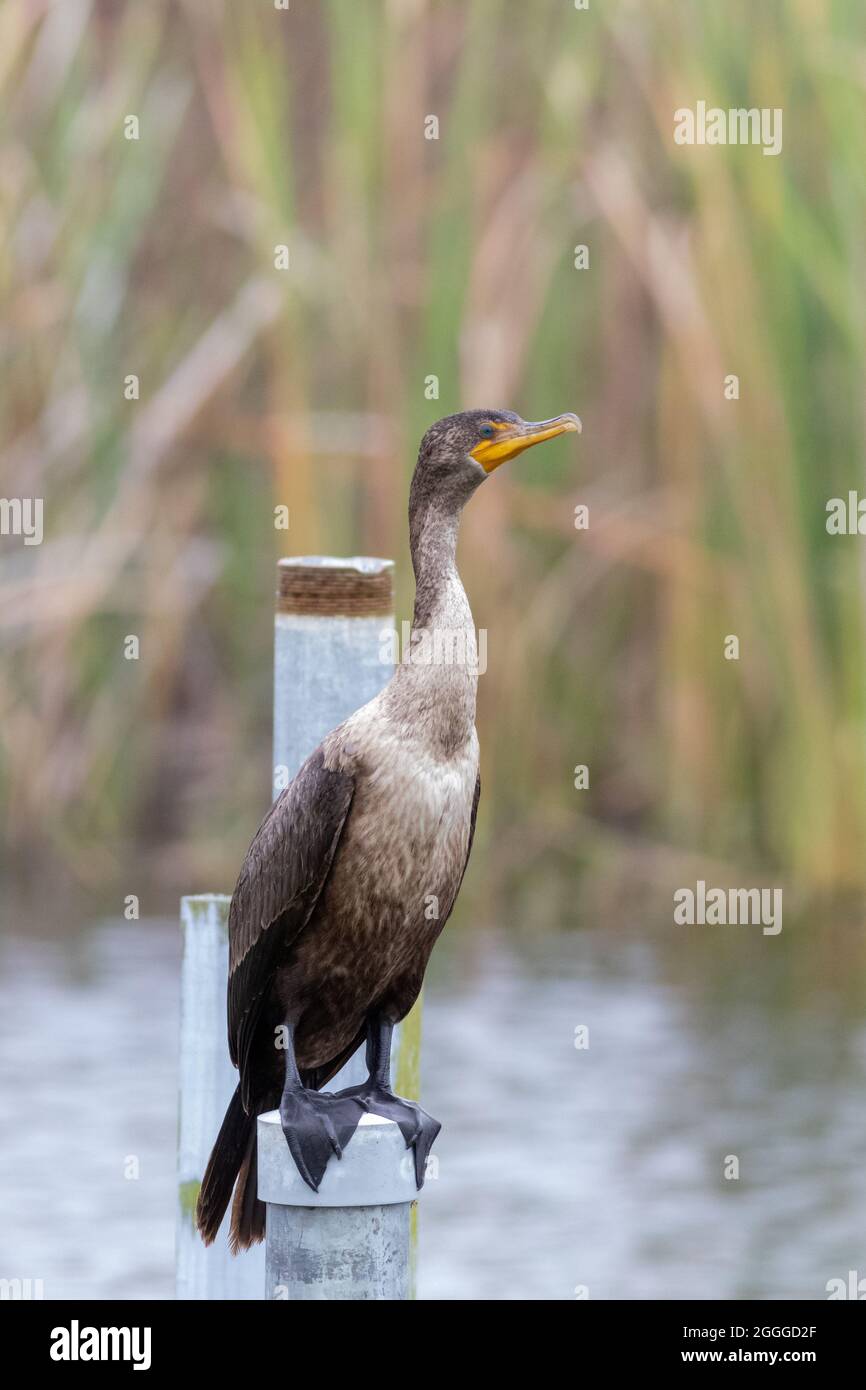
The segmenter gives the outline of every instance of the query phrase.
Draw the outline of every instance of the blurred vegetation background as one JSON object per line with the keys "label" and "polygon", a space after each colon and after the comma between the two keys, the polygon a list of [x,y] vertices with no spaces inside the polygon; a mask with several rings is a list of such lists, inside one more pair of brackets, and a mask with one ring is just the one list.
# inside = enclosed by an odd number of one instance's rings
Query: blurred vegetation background
{"label": "blurred vegetation background", "polygon": [[[866,341],[866,19],[862,5],[833,0],[732,0],[724,6],[621,0],[579,11],[567,0],[292,0],[288,12],[267,1],[6,0],[0,9],[0,376],[1,494],[45,498],[45,543],[0,540],[0,759],[7,853],[16,873],[104,893],[134,866],[143,899],[228,887],[269,794],[273,564],[281,553],[371,553],[398,559],[400,617],[412,611],[404,506],[419,436],[434,418],[471,405],[514,408],[531,419],[577,409],[585,432],[504,469],[466,515],[460,562],[478,626],[489,629],[489,669],[481,684],[483,892],[523,918],[567,920],[588,864],[599,882],[653,887],[708,877],[773,875],[807,899],[864,889],[866,669],[862,540],[826,535],[825,502],[862,486]],[[673,112],[696,103],[784,108],[784,153],[674,145]],[[289,535],[273,528],[276,503],[291,510]],[[140,635],[141,660],[125,660],[123,638]],[[740,661],[724,660],[725,635],[740,637]],[[572,787],[577,763],[590,766],[589,791]],[[290,270],[274,269],[275,245],[290,247]],[[724,399],[726,374],[740,376],[740,399]],[[577,504],[590,507],[589,530],[573,529]],[[140,400],[124,399],[127,375],[140,377]],[[139,117],[140,139],[124,138],[127,115]],[[431,373],[441,382],[438,402],[424,398]],[[426,116],[438,116],[439,139],[425,139]],[[589,268],[574,268],[579,244],[589,247]]]}

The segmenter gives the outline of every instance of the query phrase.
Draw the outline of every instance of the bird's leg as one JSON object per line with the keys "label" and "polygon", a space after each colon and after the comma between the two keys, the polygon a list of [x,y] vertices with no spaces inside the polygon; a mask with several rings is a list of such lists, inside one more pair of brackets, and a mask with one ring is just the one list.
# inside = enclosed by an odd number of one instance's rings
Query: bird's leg
{"label": "bird's leg", "polygon": [[369,1075],[363,1084],[338,1093],[340,1097],[354,1099],[365,1110],[392,1120],[398,1125],[408,1148],[413,1148],[416,1183],[418,1190],[423,1186],[428,1154],[441,1128],[440,1123],[434,1119],[415,1102],[395,1096],[392,1089],[390,1075],[390,1059],[394,1023],[381,1015],[373,1015],[367,1021],[366,1059]]}
{"label": "bird's leg", "polygon": [[339,1160],[357,1125],[359,1117],[357,1104],[347,1103],[349,1098],[308,1089],[303,1086],[296,1062],[293,1027],[287,1022],[285,1081],[279,1107],[282,1129],[301,1177],[313,1191],[317,1191],[329,1160],[334,1153]]}

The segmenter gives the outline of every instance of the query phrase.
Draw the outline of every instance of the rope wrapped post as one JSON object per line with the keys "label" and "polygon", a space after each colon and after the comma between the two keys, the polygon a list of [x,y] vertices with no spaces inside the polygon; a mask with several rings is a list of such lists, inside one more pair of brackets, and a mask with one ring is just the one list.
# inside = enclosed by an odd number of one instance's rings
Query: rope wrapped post
{"label": "rope wrapped post", "polygon": [[373,558],[294,557],[279,560],[276,600],[274,654],[273,793],[276,798],[326,734],[378,693],[394,673],[391,642],[384,640],[394,628],[393,561]]}
{"label": "rope wrapped post", "polygon": [[[278,562],[275,624],[274,751],[274,796],[284,787],[327,733],[378,693],[393,676],[396,651],[392,560],[373,557],[315,557],[288,557]],[[391,1058],[396,1093],[408,1099],[419,1099],[422,1001],[422,997],[394,1032]],[[363,1049],[359,1050],[328,1085],[333,1092],[362,1082],[367,1074]],[[409,1252],[410,1297],[414,1295],[418,1228],[412,1219]],[[368,1247],[356,1222],[354,1258],[366,1260]],[[351,1144],[357,1144],[360,1128]],[[276,1127],[285,1149],[285,1139]]]}
{"label": "rope wrapped post", "polygon": [[412,1297],[412,1212],[416,1196],[414,1166],[396,1123],[372,1114],[364,1114],[339,1163],[330,1163],[316,1194],[301,1180],[284,1139],[278,1110],[258,1117],[258,1192],[267,1209],[266,1299],[281,1301],[405,1300]]}
{"label": "rope wrapped post", "polygon": [[[315,556],[286,558],[279,561],[275,619],[274,750],[274,797],[285,787],[325,735],[381,691],[394,672],[394,626],[393,560],[371,557],[344,558]],[[421,999],[395,1032],[392,1054],[395,1090],[408,1099],[418,1099],[420,1086]],[[328,1085],[334,1091],[362,1082],[367,1077],[362,1048]]]}
{"label": "rope wrapped post", "polygon": [[185,1300],[261,1300],[264,1275],[264,1257],[261,1247],[232,1258],[227,1244],[227,1218],[214,1245],[205,1248],[194,1225],[195,1209],[203,1174],[226,1108],[237,1084],[237,1074],[229,1059],[226,1038],[226,983],[228,971],[228,913],[230,898],[222,893],[182,897],[181,916],[183,939],[179,1076],[178,1187],[176,1230],[176,1297]]}

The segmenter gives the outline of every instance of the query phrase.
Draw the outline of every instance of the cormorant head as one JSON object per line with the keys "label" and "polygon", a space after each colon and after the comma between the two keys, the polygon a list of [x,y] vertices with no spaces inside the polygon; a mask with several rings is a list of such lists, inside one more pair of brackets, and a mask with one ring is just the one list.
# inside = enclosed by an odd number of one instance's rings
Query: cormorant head
{"label": "cormorant head", "polygon": [[504,462],[536,444],[565,433],[581,430],[581,422],[575,414],[568,413],[544,421],[528,422],[511,411],[475,409],[441,419],[428,429],[421,441],[413,490],[441,493],[460,507],[486,477]]}

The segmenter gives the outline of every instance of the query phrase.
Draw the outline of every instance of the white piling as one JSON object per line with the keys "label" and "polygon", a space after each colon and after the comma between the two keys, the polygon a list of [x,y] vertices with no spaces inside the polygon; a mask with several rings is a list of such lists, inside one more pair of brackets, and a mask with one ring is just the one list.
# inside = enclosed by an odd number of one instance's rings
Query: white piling
{"label": "white piling", "polygon": [[[325,735],[381,690],[393,674],[395,650],[393,561],[378,558],[294,557],[279,561],[275,621],[274,754],[274,795],[278,794]],[[402,1289],[405,1278],[409,1292],[370,1294],[308,1292],[303,1278],[288,1281],[286,1298],[414,1297],[415,1227],[408,1236],[409,1207],[399,1203],[374,1208],[365,1203],[330,1216],[303,1217],[313,1195],[301,1182],[299,1206],[268,1210],[268,1288],[282,1287],[285,1241],[298,1231],[333,1254],[341,1240],[347,1268],[367,1270],[367,1285]],[[419,1099],[420,1078],[421,998],[393,1035],[392,1072],[396,1093],[410,1099]],[[363,1047],[327,1086],[334,1091],[362,1082],[367,1075]],[[270,1131],[274,1160],[284,1172],[295,1169],[278,1123]],[[333,1169],[344,1179],[346,1157],[354,1146],[354,1164],[360,1160],[362,1131],[359,1127],[342,1162],[330,1162],[321,1188],[334,1181]],[[396,1126],[390,1125],[388,1143],[400,1140],[402,1162],[407,1154]],[[392,1239],[403,1255],[387,1255]],[[351,1277],[343,1270],[333,1287],[343,1287],[339,1280]],[[391,1271],[374,1279],[375,1267]],[[376,1143],[387,1142],[377,1131]],[[309,1287],[325,1287],[315,1279]],[[259,1194],[263,1195],[260,1167]]]}
{"label": "white piling", "polygon": [[[274,796],[278,795],[326,734],[378,693],[394,673],[394,631],[393,560],[369,557],[344,558],[316,556],[283,558],[278,564],[275,622],[274,745]],[[412,1014],[395,1030],[392,1056],[396,1090],[408,1098],[418,1098],[418,1055],[420,1043],[420,1000]],[[365,1080],[364,1050],[360,1049],[327,1088],[335,1091]]]}
{"label": "white piling", "polygon": [[394,669],[391,635],[394,629],[393,561],[366,557],[344,558],[318,556],[287,558],[279,561],[275,616],[273,749],[274,753],[274,797],[280,793],[325,735],[378,693],[391,677]]}
{"label": "white piling", "polygon": [[227,1106],[237,1084],[237,1073],[229,1060],[226,1030],[226,985],[228,970],[227,922],[230,897],[221,893],[182,897],[183,960],[181,978],[181,1005],[178,1150],[178,1197],[176,1227],[176,1297],[187,1300],[261,1300],[264,1275],[264,1256],[261,1246],[232,1258],[227,1244],[227,1216],[213,1245],[205,1248],[194,1225],[194,1211],[203,1174]]}
{"label": "white piling", "polygon": [[406,1300],[412,1297],[411,1216],[416,1194],[413,1159],[395,1122],[366,1113],[339,1161],[330,1162],[316,1194],[302,1182],[283,1136],[278,1111],[269,1112],[258,1119],[258,1194],[266,1203],[267,1219],[266,1299],[280,1301]]}

